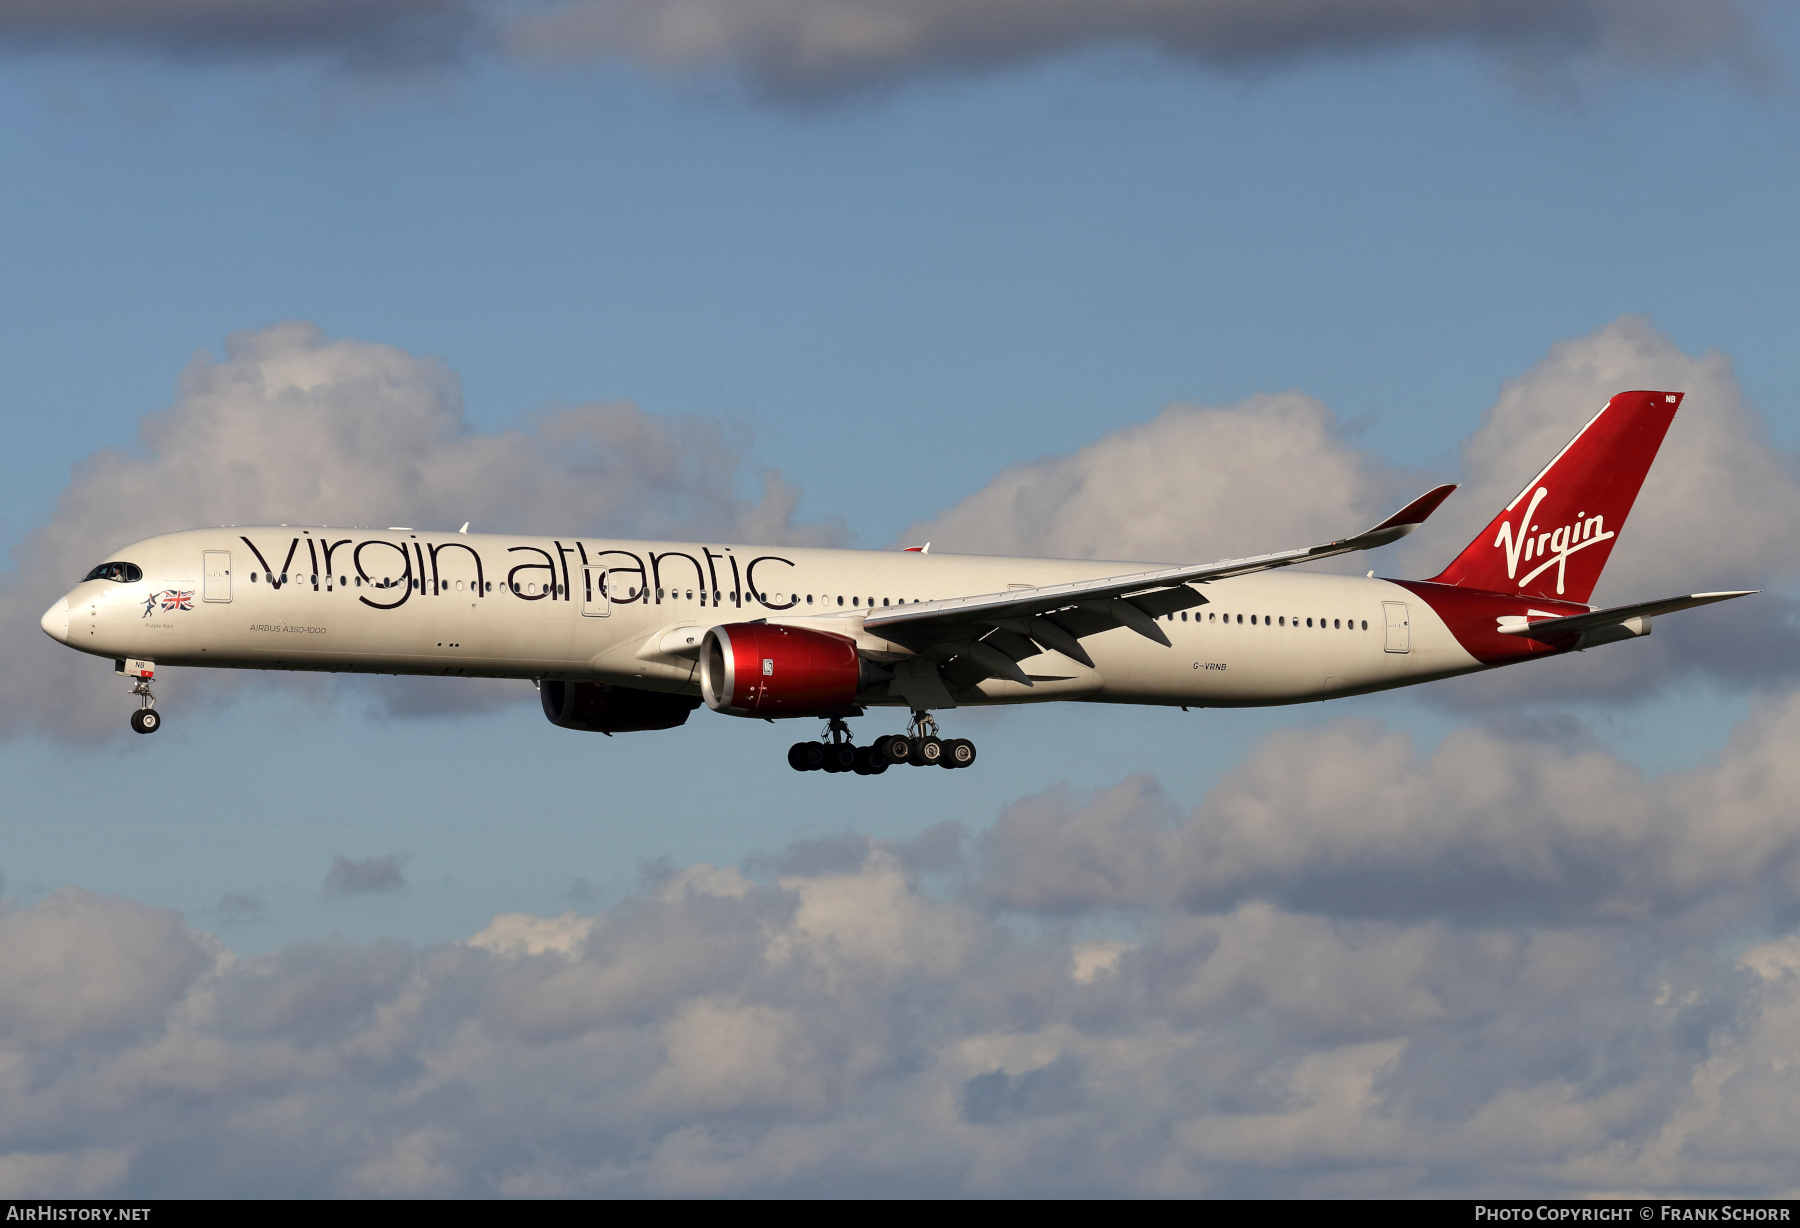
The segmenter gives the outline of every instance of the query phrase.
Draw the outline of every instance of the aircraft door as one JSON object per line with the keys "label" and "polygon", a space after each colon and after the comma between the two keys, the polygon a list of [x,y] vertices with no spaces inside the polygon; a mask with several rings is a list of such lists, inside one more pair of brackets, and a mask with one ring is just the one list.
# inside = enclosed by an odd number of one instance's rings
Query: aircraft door
{"label": "aircraft door", "polygon": [[204,551],[203,556],[203,600],[207,602],[230,602],[232,598],[231,581],[231,554],[227,551]]}
{"label": "aircraft door", "polygon": [[589,566],[582,569],[583,582],[581,614],[586,617],[606,617],[610,615],[610,602],[606,586],[607,572],[603,567]]}
{"label": "aircraft door", "polygon": [[1384,602],[1383,607],[1385,618],[1385,651],[1391,653],[1408,653],[1410,649],[1409,618],[1408,607],[1405,603],[1395,602]]}

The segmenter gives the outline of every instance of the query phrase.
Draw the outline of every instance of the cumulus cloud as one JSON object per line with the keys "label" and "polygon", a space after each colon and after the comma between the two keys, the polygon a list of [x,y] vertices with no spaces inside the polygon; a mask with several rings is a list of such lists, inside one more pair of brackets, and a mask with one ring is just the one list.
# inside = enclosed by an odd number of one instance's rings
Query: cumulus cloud
{"label": "cumulus cloud", "polygon": [[[1434,480],[1459,480],[1462,486],[1426,526],[1398,548],[1342,561],[1339,568],[1423,579],[1441,569],[1613,394],[1635,388],[1670,388],[1688,393],[1595,596],[1600,605],[1727,588],[1782,588],[1800,576],[1800,490],[1794,455],[1771,444],[1765,420],[1743,393],[1728,357],[1715,351],[1691,357],[1644,318],[1626,316],[1586,336],[1561,342],[1527,373],[1507,383],[1462,447],[1460,473],[1409,474],[1362,447],[1324,404],[1297,392],[1257,396],[1226,406],[1172,405],[1151,421],[1119,430],[1075,452],[1014,466],[933,520],[912,526],[904,537],[945,551],[1167,561],[1206,561],[1325,541],[1364,527]],[[1784,598],[1773,594],[1695,616],[1663,618],[1648,641],[1434,687],[1449,702],[1468,705],[1643,693],[1682,674],[1697,672],[1737,685],[1780,681],[1800,666],[1800,645]]]}
{"label": "cumulus cloud", "polygon": [[339,856],[335,858],[324,880],[320,893],[322,898],[340,899],[369,894],[389,894],[403,891],[407,885],[400,867],[405,855],[393,854],[360,860]]}
{"label": "cumulus cloud", "polygon": [[1426,480],[1405,474],[1356,444],[1326,405],[1302,393],[1254,396],[1230,406],[1171,405],[1149,422],[1118,430],[1070,455],[1050,457],[1012,467],[941,515],[906,530],[909,545],[929,541],[941,552],[1142,560],[1198,560],[1241,556],[1342,536],[1381,518],[1378,509]]}
{"label": "cumulus cloud", "polygon": [[1557,343],[1544,360],[1506,386],[1462,448],[1461,478],[1466,484],[1402,553],[1409,566],[1435,565],[1482,527],[1614,393],[1631,388],[1670,388],[1687,393],[1593,598],[1601,606],[1688,592],[1749,588],[1778,590],[1720,610],[1703,624],[1676,617],[1658,621],[1652,637],[1633,653],[1594,652],[1559,680],[1544,669],[1514,671],[1452,686],[1451,693],[1465,702],[1639,692],[1685,670],[1698,670],[1736,685],[1785,678],[1800,664],[1800,641],[1792,624],[1792,604],[1779,593],[1800,575],[1800,542],[1790,528],[1800,521],[1800,491],[1794,454],[1771,444],[1766,421],[1743,393],[1729,357],[1717,351],[1689,356],[1644,318],[1624,317],[1587,336]]}
{"label": "cumulus cloud", "polygon": [[984,839],[982,896],[996,905],[1052,915],[1162,906],[1217,912],[1256,898],[1348,916],[1415,919],[1451,914],[1498,923],[1540,918],[1575,924],[1670,918],[1703,905],[1735,914],[1743,923],[1769,923],[1800,897],[1800,820],[1792,808],[1800,783],[1789,749],[1800,732],[1800,692],[1764,702],[1732,736],[1717,763],[1648,779],[1565,719],[1535,727],[1523,721],[1452,730],[1429,755],[1419,753],[1410,737],[1358,719],[1271,735],[1189,814],[1179,814],[1151,779],[1135,778],[1089,796],[1058,789],[1012,804]]}
{"label": "cumulus cloud", "polygon": [[1755,64],[1753,5],[1615,0],[1448,0],[973,0],[575,0],[546,14],[522,16],[509,30],[510,44],[521,53],[557,58],[614,57],[677,72],[723,69],[741,73],[769,92],[794,95],[837,91],[933,73],[993,69],[1093,46],[1142,45],[1208,67],[1242,68],[1325,54],[1363,53],[1426,45],[1465,46],[1493,54],[1534,76],[1574,63],[1688,68],[1720,61]]}
{"label": "cumulus cloud", "polygon": [[[706,863],[655,876],[625,902],[594,915],[504,914],[470,940],[427,948],[304,944],[242,960],[171,913],[71,890],[0,916],[0,1143],[0,1196],[518,1196],[811,1194],[1472,1195],[1504,1183],[1568,1196],[1615,1190],[1772,1195],[1791,1181],[1789,1156],[1767,1143],[1800,1130],[1800,940],[1786,933],[1800,889],[1800,838],[1781,750],[1800,729],[1800,696],[1740,730],[1720,766],[1644,782],[1604,755],[1491,731],[1422,760],[1392,735],[1355,725],[1274,739],[1191,816],[1177,815],[1151,782],[1021,802],[968,858],[946,828],[900,846],[851,835],[774,855],[766,879]],[[1085,912],[1129,917],[1106,939],[1076,937],[1067,920]],[[963,887],[927,893],[917,875],[961,866]]]}
{"label": "cumulus cloud", "polygon": [[[792,520],[799,493],[772,470],[756,476],[758,496],[742,497],[744,440],[716,422],[649,416],[626,402],[596,403],[540,413],[515,430],[489,434],[469,428],[457,378],[444,363],[383,345],[326,337],[311,324],[290,323],[228,337],[223,360],[201,355],[183,371],[175,404],[142,420],[136,450],[103,450],[80,463],[48,522],[25,538],[13,552],[14,571],[0,578],[0,686],[12,699],[0,717],[0,737],[25,731],[91,737],[120,728],[120,699],[95,674],[106,667],[50,641],[36,627],[37,617],[93,564],[124,544],[158,532],[226,523],[456,526],[472,520],[478,531],[551,532],[823,544],[841,539],[841,527],[800,527]],[[518,694],[517,687],[478,684],[432,693],[401,711],[422,714]]]}

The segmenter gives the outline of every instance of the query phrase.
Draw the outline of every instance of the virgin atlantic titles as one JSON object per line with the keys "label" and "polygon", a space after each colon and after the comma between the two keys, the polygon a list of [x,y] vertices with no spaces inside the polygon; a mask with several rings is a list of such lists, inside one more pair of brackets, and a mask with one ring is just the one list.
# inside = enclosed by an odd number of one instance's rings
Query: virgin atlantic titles
{"label": "virgin atlantic titles", "polygon": [[[963,706],[1064,701],[1227,707],[1307,702],[1420,683],[1649,635],[1652,617],[1748,594],[1696,593],[1599,610],[1587,603],[1683,395],[1635,390],[1614,397],[1442,572],[1424,581],[1287,571],[1295,565],[1382,546],[1412,532],[1455,488],[1440,486],[1365,532],[1322,545],[1206,564],[1149,567],[1081,561],[665,542],[279,527],[199,529],[151,537],[120,549],[43,614],[43,630],[68,647],[113,661],[140,701],[130,723],[142,734],[161,726],[150,685],[159,666],[501,677],[533,680],[553,725],[607,734],[676,728],[700,705],[739,718],[825,720],[824,741],[796,743],[788,757],[795,769],[877,774],[896,764],[968,767],[976,753],[967,739],[942,738],[933,715]],[[878,707],[910,712],[903,731],[857,747],[845,721]]]}

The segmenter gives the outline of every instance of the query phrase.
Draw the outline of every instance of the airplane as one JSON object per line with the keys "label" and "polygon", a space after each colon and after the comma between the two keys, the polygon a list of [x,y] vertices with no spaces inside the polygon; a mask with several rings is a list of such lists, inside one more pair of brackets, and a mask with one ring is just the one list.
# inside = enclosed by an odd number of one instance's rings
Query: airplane
{"label": "airplane", "polygon": [[[680,727],[700,705],[736,718],[824,720],[819,740],[796,742],[787,755],[793,769],[877,775],[897,765],[968,767],[977,755],[969,739],[941,737],[935,715],[966,706],[1066,701],[1198,707],[1241,707],[1310,702],[1422,683],[1648,636],[1653,617],[1748,595],[1754,590],[1696,593],[1598,610],[1587,603],[1684,393],[1636,390],[1613,397],[1442,572],[1424,581],[1288,571],[1293,566],[1384,546],[1416,530],[1456,487],[1440,485],[1365,532],[1320,545],[1192,566],[934,554],[925,547],[874,551],[533,536],[289,526],[201,528],[141,539],[93,569],[40,620],[50,637],[81,652],[112,659],[140,701],[130,723],[141,734],[162,726],[151,685],[160,666],[531,679],[550,723],[565,729],[612,734]],[[905,730],[856,746],[847,721],[875,707],[909,711]]]}

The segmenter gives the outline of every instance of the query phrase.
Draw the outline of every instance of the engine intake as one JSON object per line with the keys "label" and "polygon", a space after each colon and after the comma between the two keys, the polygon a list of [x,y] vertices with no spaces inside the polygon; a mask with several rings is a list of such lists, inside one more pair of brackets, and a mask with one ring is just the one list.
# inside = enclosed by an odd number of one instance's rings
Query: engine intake
{"label": "engine intake", "polygon": [[546,716],[557,727],[591,732],[614,733],[667,729],[683,725],[691,712],[699,706],[699,700],[689,696],[650,691],[595,682],[572,682],[545,680],[539,684],[540,699]]}
{"label": "engine intake", "polygon": [[759,623],[742,623],[711,627],[704,636],[700,652],[701,689],[706,703],[712,710],[732,715],[767,718],[835,715],[852,706],[859,690],[887,675],[862,660],[849,637],[805,628]]}

